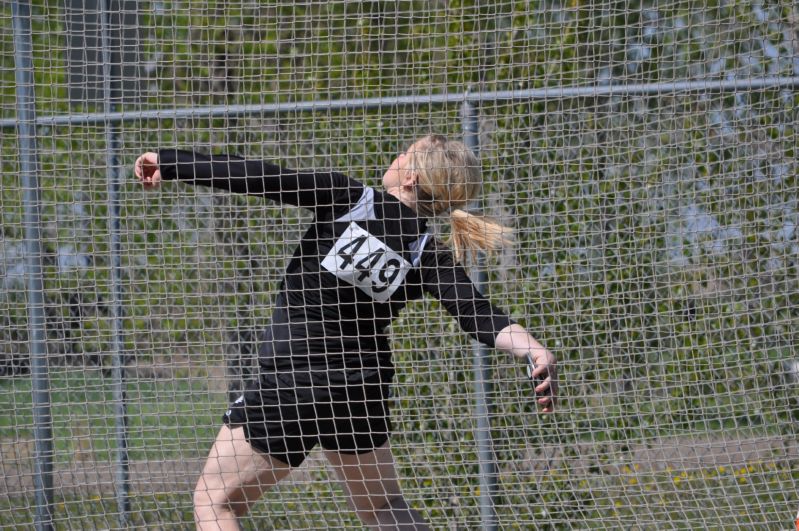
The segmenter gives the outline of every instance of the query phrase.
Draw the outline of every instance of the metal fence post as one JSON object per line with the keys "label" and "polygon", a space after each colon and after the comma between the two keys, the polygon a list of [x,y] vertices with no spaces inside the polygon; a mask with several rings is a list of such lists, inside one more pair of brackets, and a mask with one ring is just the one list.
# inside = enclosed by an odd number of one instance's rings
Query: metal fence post
{"label": "metal fence post", "polygon": [[20,156],[20,169],[23,191],[24,213],[25,263],[28,296],[29,342],[30,347],[35,448],[35,527],[39,530],[53,529],[53,438],[50,388],[46,342],[41,241],[41,192],[39,187],[36,118],[32,50],[31,10],[28,2],[14,1],[12,5],[13,31],[14,35],[17,127]]}
{"label": "metal fence post", "polygon": [[[116,460],[115,487],[120,525],[124,528],[129,526],[130,500],[129,489],[129,461],[127,431],[126,389],[124,346],[121,335],[123,329],[122,314],[121,227],[119,152],[119,137],[116,124],[106,122],[106,169],[108,193],[108,205],[112,292],[111,296],[112,328],[112,369],[115,422]],[[101,38],[103,73],[103,92],[104,110],[106,114],[116,113],[116,102],[121,96],[120,80],[119,54],[115,54],[111,49],[110,30],[111,0],[102,0],[100,4]]]}
{"label": "metal fence post", "polygon": [[[489,416],[491,409],[488,398],[491,391],[491,373],[489,361],[490,354],[487,348],[475,341],[473,349],[474,369],[475,410],[477,422],[478,459],[480,482],[480,503],[482,527],[485,530],[496,530],[498,526],[494,500],[497,489],[497,470],[491,435],[490,420]],[[467,99],[462,106],[464,142],[475,154],[479,154],[479,109]],[[482,292],[489,281],[482,257],[478,263],[475,282],[477,289]]]}

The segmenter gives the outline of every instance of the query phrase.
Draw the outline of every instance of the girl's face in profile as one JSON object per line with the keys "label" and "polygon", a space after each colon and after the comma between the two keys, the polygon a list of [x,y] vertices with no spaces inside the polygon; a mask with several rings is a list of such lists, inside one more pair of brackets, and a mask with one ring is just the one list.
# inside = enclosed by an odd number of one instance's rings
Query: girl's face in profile
{"label": "girl's face in profile", "polygon": [[391,190],[409,184],[412,179],[412,175],[409,169],[411,158],[410,154],[416,149],[418,142],[413,144],[405,151],[399,154],[394,160],[384,174],[382,181],[385,190]]}

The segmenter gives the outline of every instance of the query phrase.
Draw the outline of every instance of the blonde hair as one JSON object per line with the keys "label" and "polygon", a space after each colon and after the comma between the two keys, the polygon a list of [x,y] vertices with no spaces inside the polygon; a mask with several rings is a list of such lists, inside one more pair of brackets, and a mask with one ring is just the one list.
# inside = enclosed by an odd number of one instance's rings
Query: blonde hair
{"label": "blonde hair", "polygon": [[471,259],[480,251],[493,254],[512,242],[512,233],[511,229],[484,215],[467,212],[462,209],[469,201],[479,196],[482,189],[480,163],[475,154],[461,142],[450,140],[441,135],[430,135],[418,140],[407,154],[412,158],[408,169],[417,175],[416,208],[419,213],[427,217],[434,217],[449,212],[451,232],[450,244],[458,261]]}

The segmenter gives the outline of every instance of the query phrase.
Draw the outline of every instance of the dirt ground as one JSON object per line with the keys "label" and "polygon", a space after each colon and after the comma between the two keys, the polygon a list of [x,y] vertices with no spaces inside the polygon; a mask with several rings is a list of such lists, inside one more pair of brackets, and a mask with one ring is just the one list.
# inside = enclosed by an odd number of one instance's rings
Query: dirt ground
{"label": "dirt ground", "polygon": [[[667,470],[690,471],[722,466],[733,467],[757,463],[775,463],[784,465],[787,460],[799,459],[799,441],[782,437],[770,437],[739,439],[715,438],[678,438],[658,439],[642,444],[630,445],[626,451],[590,444],[565,447],[530,448],[525,459],[513,463],[517,472],[554,469],[567,464],[571,474],[581,475],[629,473],[630,469],[641,475]],[[157,461],[134,461],[130,463],[130,485],[132,494],[140,494],[192,491],[205,459],[197,457]],[[56,464],[53,476],[55,490],[65,490],[76,496],[113,493],[115,470],[114,462],[93,460],[90,455],[84,455],[69,464]],[[34,490],[33,442],[2,441],[0,445],[0,498],[12,498]],[[292,473],[289,481],[299,483],[312,481],[312,475],[326,465],[321,452],[315,451],[303,465]]]}

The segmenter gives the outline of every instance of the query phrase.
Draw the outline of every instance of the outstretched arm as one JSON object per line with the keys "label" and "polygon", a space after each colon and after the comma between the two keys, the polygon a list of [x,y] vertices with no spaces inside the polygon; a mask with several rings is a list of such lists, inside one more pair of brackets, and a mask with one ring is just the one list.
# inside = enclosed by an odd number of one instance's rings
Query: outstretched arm
{"label": "outstretched arm", "polygon": [[157,153],[149,152],[142,155],[135,163],[135,173],[145,186],[155,187],[163,180],[181,180],[197,185],[210,186],[236,193],[264,196],[275,201],[314,209],[347,201],[352,197],[358,197],[363,187],[358,183],[337,172],[302,172],[284,168],[261,160],[248,160],[228,155],[206,155],[184,150],[164,149]]}

